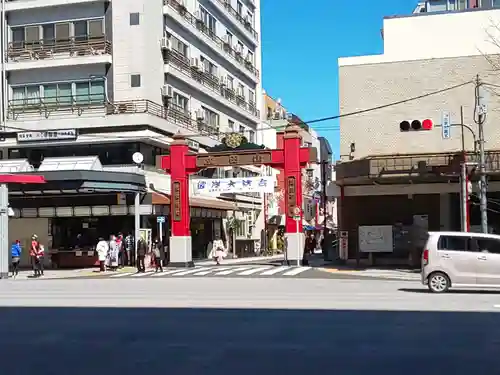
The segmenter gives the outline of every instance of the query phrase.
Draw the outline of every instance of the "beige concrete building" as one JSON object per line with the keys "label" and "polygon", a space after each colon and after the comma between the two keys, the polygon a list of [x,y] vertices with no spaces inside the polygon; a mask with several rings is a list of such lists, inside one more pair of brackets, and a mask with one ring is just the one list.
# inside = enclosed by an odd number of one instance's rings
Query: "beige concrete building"
{"label": "beige concrete building", "polygon": [[[427,230],[460,229],[459,186],[458,179],[460,162],[465,157],[476,161],[473,133],[477,134],[477,126],[474,120],[475,96],[474,80],[478,74],[490,93],[485,133],[488,158],[487,168],[491,172],[489,185],[490,199],[500,188],[500,183],[495,182],[495,173],[500,171],[500,129],[497,125],[500,119],[500,94],[498,75],[500,47],[500,9],[470,9],[462,11],[411,14],[407,16],[385,18],[383,22],[384,53],[380,55],[339,58],[339,81],[340,113],[344,114],[370,108],[385,107],[340,119],[340,134],[341,162],[336,168],[338,184],[341,188],[339,210],[340,228],[349,232],[349,258],[364,258],[366,254],[360,253],[359,227],[366,225],[392,225],[394,229],[393,253],[379,254],[375,258],[405,263],[412,257],[411,240],[416,218],[425,218]],[[400,128],[401,121],[432,119],[434,127],[431,131],[418,131],[402,132]],[[441,126],[443,112],[450,113],[452,125],[449,138],[444,138]],[[478,209],[472,205],[472,222],[479,221]],[[495,228],[500,220],[493,211],[489,218]],[[462,110],[464,123],[470,130],[465,128],[463,140],[461,132]]]}

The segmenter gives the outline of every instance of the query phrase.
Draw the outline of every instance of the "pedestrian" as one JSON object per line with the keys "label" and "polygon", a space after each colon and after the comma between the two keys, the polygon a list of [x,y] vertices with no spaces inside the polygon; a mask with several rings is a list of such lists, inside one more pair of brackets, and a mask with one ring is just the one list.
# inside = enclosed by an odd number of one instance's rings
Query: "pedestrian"
{"label": "pedestrian", "polygon": [[106,260],[108,256],[109,248],[108,242],[103,239],[105,238],[100,237],[96,247],[96,249],[98,256],[99,264],[99,268],[100,272],[105,272],[106,270]]}
{"label": "pedestrian", "polygon": [[22,251],[21,247],[20,242],[21,241],[17,240],[12,244],[11,248],[11,252],[12,270],[12,275],[14,278],[18,276],[19,272],[19,267],[20,259]]}
{"label": "pedestrian", "polygon": [[153,244],[153,250],[155,266],[155,272],[163,272],[163,267],[164,251],[162,243],[157,239],[156,238]]}
{"label": "pedestrian", "polygon": [[222,240],[220,236],[216,236],[214,241],[213,242],[213,250],[215,253],[215,260],[217,265],[220,265],[223,259],[227,254],[226,249]]}
{"label": "pedestrian", "polygon": [[125,238],[125,247],[127,263],[128,266],[135,266],[135,253],[134,238],[131,232]]}
{"label": "pedestrian", "polygon": [[30,252],[30,256],[33,272],[33,277],[39,277],[41,274],[40,270],[38,257],[39,245],[40,245],[36,234],[33,234],[31,243]]}
{"label": "pedestrian", "polygon": [[145,271],[145,258],[147,250],[147,245],[145,240],[141,237],[138,242],[137,247],[137,272],[140,273],[144,273]]}
{"label": "pedestrian", "polygon": [[117,239],[115,235],[111,235],[110,237],[109,246],[109,267],[111,271],[115,271],[118,269],[119,253],[119,245],[117,241]]}
{"label": "pedestrian", "polygon": [[44,276],[44,266],[45,252],[44,245],[43,245],[39,243],[38,246],[37,258],[38,262],[39,276]]}
{"label": "pedestrian", "polygon": [[119,268],[123,268],[125,265],[125,250],[123,237],[122,233],[119,233],[116,240],[118,247],[118,264]]}

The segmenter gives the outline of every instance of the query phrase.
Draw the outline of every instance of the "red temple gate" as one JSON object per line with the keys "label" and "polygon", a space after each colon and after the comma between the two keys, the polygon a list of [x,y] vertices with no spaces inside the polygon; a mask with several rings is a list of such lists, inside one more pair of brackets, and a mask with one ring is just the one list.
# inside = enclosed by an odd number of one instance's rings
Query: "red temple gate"
{"label": "red temple gate", "polygon": [[[185,136],[178,134],[174,136],[174,140],[170,147],[170,155],[161,157],[161,168],[171,175],[171,211],[170,265],[176,267],[193,267],[192,254],[192,240],[190,231],[189,176],[206,168],[211,168],[231,166],[235,167],[249,165],[265,165],[282,171],[286,182],[285,191],[285,203],[287,208],[285,226],[286,251],[287,259],[295,264],[300,264],[302,260],[304,243],[304,237],[302,225],[302,170],[309,163],[317,163],[317,153],[315,148],[301,147],[302,139],[300,134],[301,128],[296,125],[289,125],[285,130],[283,149],[270,150],[262,149],[246,149],[241,147],[241,134],[229,134],[225,140],[226,150],[199,154],[191,153]],[[301,217],[298,221],[294,219],[298,212]]]}

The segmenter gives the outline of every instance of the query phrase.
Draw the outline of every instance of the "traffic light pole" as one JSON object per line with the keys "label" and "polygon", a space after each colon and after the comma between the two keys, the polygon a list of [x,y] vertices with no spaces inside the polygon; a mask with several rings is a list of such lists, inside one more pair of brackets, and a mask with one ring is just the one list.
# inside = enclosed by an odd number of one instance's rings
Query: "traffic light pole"
{"label": "traffic light pole", "polygon": [[486,119],[486,115],[487,109],[484,94],[481,89],[481,83],[478,75],[476,83],[476,97],[477,105],[476,109],[478,116],[477,124],[478,123],[479,162],[480,174],[480,201],[481,223],[481,231],[488,234],[487,200],[487,188],[485,152],[484,146],[485,142],[484,135],[484,123]]}

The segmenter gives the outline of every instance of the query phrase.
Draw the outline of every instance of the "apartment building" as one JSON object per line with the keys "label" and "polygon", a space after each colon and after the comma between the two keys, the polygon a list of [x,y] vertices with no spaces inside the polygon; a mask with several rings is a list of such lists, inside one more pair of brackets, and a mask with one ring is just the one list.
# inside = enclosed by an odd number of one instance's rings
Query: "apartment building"
{"label": "apartment building", "polygon": [[[320,159],[320,138],[317,133],[297,116],[286,109],[279,98],[275,99],[264,92],[264,101],[266,116],[266,122],[277,131],[276,142],[277,148],[283,147],[283,132],[286,126],[291,122],[298,124],[303,128],[301,133],[303,146],[316,148],[318,152],[318,163],[309,165],[303,172],[303,225],[310,230],[320,227],[320,206],[319,202],[321,195],[322,179],[322,175]],[[284,225],[285,204],[283,194],[285,183],[283,174],[277,174],[277,183],[279,192],[275,204],[278,212],[274,217],[270,217],[272,224]]]}
{"label": "apartment building", "polygon": [[[499,83],[495,65],[500,53],[498,48],[500,9],[485,8],[486,2],[474,2],[479,6],[460,10],[431,11],[440,2],[428,0],[425,4],[429,11],[400,16],[387,17],[383,21],[383,54],[339,58],[339,81],[340,113],[347,113],[371,108],[384,107],[357,115],[340,119],[340,145],[341,163],[336,166],[337,182],[341,187],[339,206],[339,229],[349,233],[349,257],[353,259],[366,257],[367,253],[359,253],[358,226],[393,225],[394,235],[379,241],[392,250],[374,256],[381,261],[407,262],[410,257],[414,261],[419,258],[411,255],[415,227],[424,227],[429,230],[460,230],[459,167],[464,158],[469,161],[477,160],[474,141],[478,133],[475,112],[475,80],[478,74],[489,93],[487,124],[497,124],[500,102],[494,87]],[[497,160],[500,148],[498,127],[486,125],[485,132],[489,177],[490,198],[495,197],[500,189],[497,175],[500,170]],[[480,216],[473,195],[471,207],[472,225],[479,224]],[[431,130],[414,131],[404,124],[422,124],[425,120],[432,125]],[[490,214],[490,221],[498,228],[499,219],[494,212]],[[472,174],[476,190],[477,174]]]}
{"label": "apartment building", "polygon": [[473,9],[478,8],[489,9],[496,8],[500,7],[500,0],[428,0],[419,2],[413,12],[414,13],[438,12],[457,11],[462,11],[468,9]]}
{"label": "apartment building", "polygon": [[[91,227],[93,235],[104,227],[116,232],[133,228],[133,195],[137,190],[145,193],[141,208],[141,226],[150,228],[157,234],[156,216],[169,214],[170,178],[156,169],[156,156],[168,153],[171,136],[179,131],[189,136],[191,150],[201,152],[219,143],[227,132],[242,132],[251,140],[255,138],[260,119],[260,93],[261,88],[260,11],[258,0],[124,0],[118,1],[82,0],[7,0],[2,10],[2,82],[1,125],[4,130],[0,143],[0,154],[11,171],[35,170],[53,175],[54,181],[52,192],[12,192],[11,204],[18,218],[11,220],[11,238],[19,237],[28,220],[43,236],[41,240],[54,247],[75,247],[73,237]],[[204,247],[214,233],[220,233],[228,210],[233,210],[237,200],[238,208],[252,208],[257,202],[229,199],[191,196],[194,235],[201,234],[192,247]],[[82,171],[72,186],[56,187],[67,179],[68,172]],[[144,156],[141,168],[132,166],[132,155],[138,151]],[[249,166],[245,173],[260,174],[260,169]],[[99,182],[86,189],[81,186],[90,185],[89,179]],[[214,171],[205,171],[199,175],[213,175]],[[44,199],[32,199],[36,193]],[[116,222],[121,222],[124,228],[118,228]],[[111,216],[123,216],[119,221]],[[113,183],[113,178],[123,184]]]}

